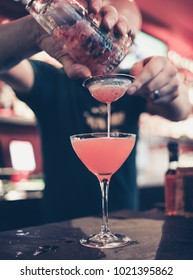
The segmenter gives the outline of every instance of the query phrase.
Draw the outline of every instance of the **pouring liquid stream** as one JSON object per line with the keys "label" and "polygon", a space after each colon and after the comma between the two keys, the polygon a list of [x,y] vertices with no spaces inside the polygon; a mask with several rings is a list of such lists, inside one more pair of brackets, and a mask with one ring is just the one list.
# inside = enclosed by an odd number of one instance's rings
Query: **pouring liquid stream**
{"label": "pouring liquid stream", "polygon": [[107,136],[110,137],[110,133],[111,121],[111,103],[107,103]]}

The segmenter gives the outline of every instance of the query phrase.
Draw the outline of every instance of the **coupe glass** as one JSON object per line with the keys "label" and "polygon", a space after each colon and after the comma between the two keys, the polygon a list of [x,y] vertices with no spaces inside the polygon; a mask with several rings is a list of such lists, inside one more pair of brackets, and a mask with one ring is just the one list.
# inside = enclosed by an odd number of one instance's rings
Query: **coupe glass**
{"label": "coupe glass", "polygon": [[102,133],[93,133],[79,134],[71,136],[70,139],[74,150],[79,158],[83,163],[98,179],[100,184],[102,196],[102,221],[101,230],[98,234],[93,234],[87,238],[80,240],[81,244],[88,247],[95,248],[113,248],[122,247],[131,243],[131,239],[127,236],[117,233],[115,234],[110,231],[108,219],[108,197],[109,183],[112,176],[121,166],[125,161],[131,152],[134,146],[135,142],[136,135],[127,133],[111,132],[110,135],[106,132]]}
{"label": "coupe glass", "polygon": [[134,77],[130,75],[124,74],[108,74],[104,75],[100,75],[91,77],[83,81],[83,86],[87,88],[93,97],[99,101],[107,104],[107,125],[108,129],[107,130],[109,134],[110,132],[110,127],[111,107],[111,103],[114,102],[120,98],[124,95],[131,84],[134,81]]}

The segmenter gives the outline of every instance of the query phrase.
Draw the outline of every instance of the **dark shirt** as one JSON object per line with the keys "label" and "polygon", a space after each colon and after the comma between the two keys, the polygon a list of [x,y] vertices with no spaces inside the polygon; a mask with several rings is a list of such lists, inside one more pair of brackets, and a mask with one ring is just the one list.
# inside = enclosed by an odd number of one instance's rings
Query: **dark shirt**
{"label": "dark shirt", "polygon": [[[43,201],[43,209],[46,222],[63,220],[83,216],[93,215],[101,213],[101,195],[99,183],[97,179],[83,164],[78,158],[71,146],[70,140],[70,136],[74,134],[94,132],[107,131],[107,122],[106,105],[95,100],[90,94],[87,89],[83,88],[81,80],[70,80],[66,75],[63,69],[58,69],[48,64],[38,61],[31,61],[35,74],[35,82],[30,94],[25,97],[17,93],[18,97],[28,104],[34,112],[37,119],[41,137],[42,144],[43,166],[45,181],[45,188]],[[111,178],[109,192],[109,211],[121,209],[137,209],[138,199],[138,191],[136,185],[136,169],[135,162],[136,144],[127,161],[123,165]],[[145,100],[140,97],[133,97],[126,95],[112,104],[112,108],[111,131],[138,133],[138,120],[140,113],[144,111],[145,107]]]}

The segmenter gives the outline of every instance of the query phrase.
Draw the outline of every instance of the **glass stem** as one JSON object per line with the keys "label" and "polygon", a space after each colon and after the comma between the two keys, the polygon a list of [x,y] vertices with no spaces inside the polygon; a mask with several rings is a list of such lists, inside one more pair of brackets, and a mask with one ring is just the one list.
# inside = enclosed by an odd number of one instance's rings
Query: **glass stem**
{"label": "glass stem", "polygon": [[110,130],[111,116],[111,105],[109,102],[107,105],[107,127],[108,137],[110,137]]}
{"label": "glass stem", "polygon": [[103,235],[110,232],[108,220],[108,198],[109,184],[109,180],[107,179],[103,179],[104,180],[100,181],[100,184],[102,196],[102,217],[101,234]]}

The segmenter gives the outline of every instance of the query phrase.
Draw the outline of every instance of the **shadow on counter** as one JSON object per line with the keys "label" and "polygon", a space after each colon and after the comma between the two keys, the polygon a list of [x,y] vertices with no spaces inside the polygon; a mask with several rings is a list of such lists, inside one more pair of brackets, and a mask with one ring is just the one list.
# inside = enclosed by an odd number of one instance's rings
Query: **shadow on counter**
{"label": "shadow on counter", "polygon": [[157,251],[156,258],[158,260],[193,260],[193,217],[187,217],[173,216],[171,217],[166,217],[162,229],[162,235],[159,246]]}

